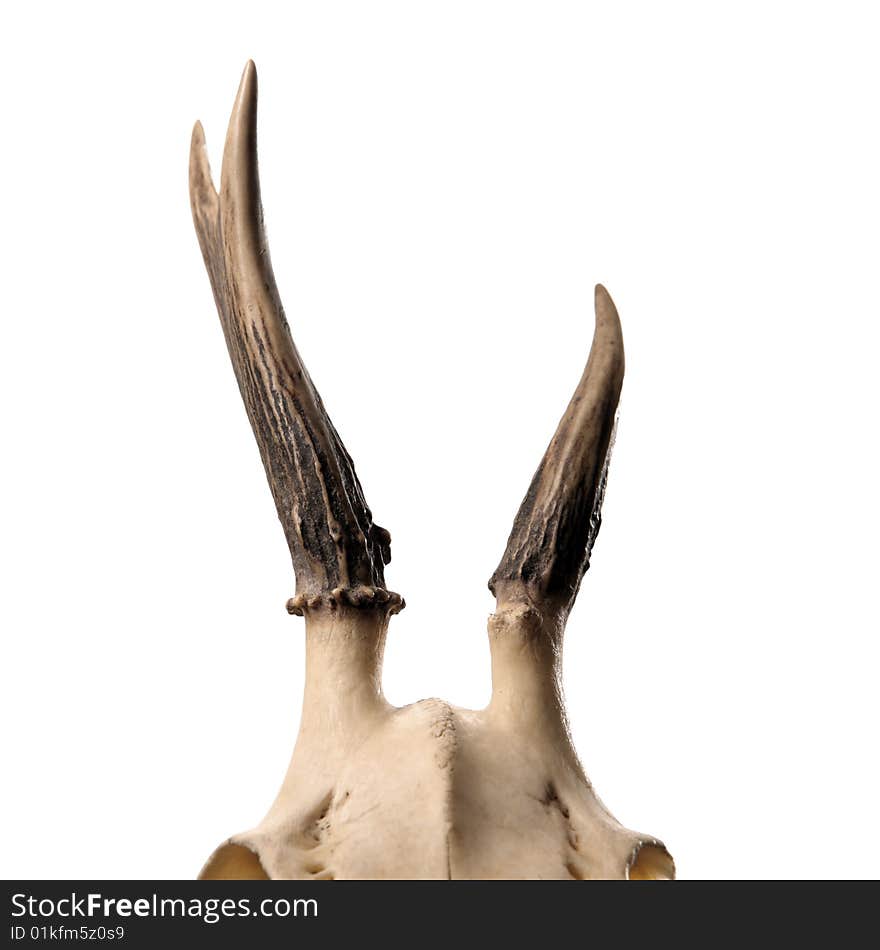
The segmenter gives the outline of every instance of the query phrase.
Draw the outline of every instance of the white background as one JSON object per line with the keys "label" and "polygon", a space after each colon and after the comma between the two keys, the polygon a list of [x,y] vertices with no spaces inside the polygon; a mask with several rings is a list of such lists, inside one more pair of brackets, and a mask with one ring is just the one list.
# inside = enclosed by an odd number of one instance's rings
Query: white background
{"label": "white background", "polygon": [[878,837],[878,404],[880,169],[878,30],[871,3],[214,3],[206,4],[20,4],[5,11],[2,33],[2,399],[3,877],[192,877],[220,840],[257,822],[276,794],[296,735],[303,673],[303,622],[284,613],[293,572],[232,373],[192,226],[186,185],[190,127],[202,118],[215,171],[241,69],[250,56],[260,69],[260,145],[263,194],[275,268],[295,337],[355,462],[376,519],[395,536],[387,580],[410,604],[390,628],[385,693],[398,705],[434,694],[473,708],[488,701],[487,580],[501,555],[516,508],[579,376],[590,344],[593,283],[605,282],[622,313],[628,370],[601,534],[566,637],[565,684],[575,743],[600,795],[623,823],[665,839],[683,877],[874,877]]}

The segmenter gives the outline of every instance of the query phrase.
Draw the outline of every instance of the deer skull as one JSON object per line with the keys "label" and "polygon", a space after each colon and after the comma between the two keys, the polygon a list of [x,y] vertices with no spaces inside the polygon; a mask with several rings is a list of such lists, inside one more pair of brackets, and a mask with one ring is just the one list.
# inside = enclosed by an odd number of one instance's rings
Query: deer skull
{"label": "deer skull", "polygon": [[622,337],[617,311],[603,286],[596,287],[596,328],[587,366],[516,517],[504,555],[489,584],[498,605],[488,624],[492,663],[492,699],[483,711],[460,710],[434,698],[396,709],[381,694],[381,665],[388,622],[405,602],[385,587],[383,568],[390,560],[390,534],[374,523],[352,463],[291,338],[273,276],[263,225],[256,151],[257,72],[250,62],[244,72],[226,137],[219,195],[213,186],[200,123],[192,133],[190,188],[194,221],[234,370],[292,556],[297,588],[287,610],[306,619],[306,679],[300,731],[285,781],[266,818],[254,829],[228,838],[205,863],[201,878],[363,879],[542,878],[548,879],[673,878],[675,865],[660,840],[624,829],[598,799],[579,762],[568,731],[560,684],[561,638],[596,537],[624,365]]}

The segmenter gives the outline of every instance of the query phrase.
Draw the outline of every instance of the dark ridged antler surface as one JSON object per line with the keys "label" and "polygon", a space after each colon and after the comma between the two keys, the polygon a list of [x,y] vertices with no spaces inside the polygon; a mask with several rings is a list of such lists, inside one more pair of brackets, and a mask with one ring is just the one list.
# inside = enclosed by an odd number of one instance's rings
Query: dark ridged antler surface
{"label": "dark ridged antler surface", "polygon": [[224,151],[219,196],[212,182],[200,123],[193,130],[190,164],[190,188],[193,217],[238,384],[260,452],[295,569],[298,595],[287,604],[294,614],[324,602],[332,606],[341,601],[357,606],[385,605],[393,609],[402,606],[400,597],[385,590],[383,567],[390,559],[390,535],[373,521],[352,462],[328,416],[291,337],[272,270],[263,221],[257,159],[257,81],[254,63],[247,63],[231,117]]}
{"label": "dark ridged antler surface", "polygon": [[576,597],[601,521],[601,510],[616,414],[624,372],[624,352],[621,328],[616,308],[604,287],[598,285],[595,294],[596,324],[592,347],[585,371],[517,513],[504,555],[488,585],[499,601],[527,600],[533,603],[554,602],[567,611]]}

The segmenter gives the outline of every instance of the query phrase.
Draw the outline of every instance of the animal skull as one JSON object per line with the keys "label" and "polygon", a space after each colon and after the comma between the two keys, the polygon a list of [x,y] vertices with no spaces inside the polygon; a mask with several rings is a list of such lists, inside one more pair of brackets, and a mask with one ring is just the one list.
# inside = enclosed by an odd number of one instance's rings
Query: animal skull
{"label": "animal skull", "polygon": [[624,829],[599,801],[577,758],[567,727],[560,684],[561,638],[596,537],[624,365],[621,329],[615,307],[603,286],[595,288],[596,327],[587,367],[518,512],[503,558],[489,583],[498,605],[489,622],[493,693],[488,707],[479,711],[459,709],[434,698],[396,709],[381,694],[381,664],[389,618],[405,606],[401,596],[386,589],[383,568],[390,559],[390,534],[373,522],[354,468],[292,340],[274,281],[264,230],[257,166],[256,127],[257,80],[253,63],[247,63],[234,107],[225,144],[219,196],[212,183],[200,123],[194,127],[189,165],[193,217],[238,384],[257,441],[296,573],[296,594],[287,604],[289,612],[306,618],[306,679],[300,731],[286,779],[266,818],[254,829],[231,837],[208,860],[199,877],[313,879],[674,878],[674,863],[660,840]]}

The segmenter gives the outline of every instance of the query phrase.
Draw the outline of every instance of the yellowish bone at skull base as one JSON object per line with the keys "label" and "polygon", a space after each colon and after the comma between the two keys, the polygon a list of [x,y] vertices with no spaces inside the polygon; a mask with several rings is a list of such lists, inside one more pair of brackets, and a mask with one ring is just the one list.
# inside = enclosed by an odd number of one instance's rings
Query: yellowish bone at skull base
{"label": "yellowish bone at skull base", "polygon": [[306,671],[300,730],[286,777],[267,815],[255,828],[229,838],[210,856],[199,878],[215,879],[673,879],[673,860],[659,839],[623,828],[596,796],[571,743],[561,689],[561,639],[597,533],[624,365],[622,334],[616,309],[604,287],[596,287],[596,325],[588,364],[515,520],[506,551],[490,583],[498,605],[489,622],[493,696],[485,710],[465,710],[432,698],[397,709],[382,694],[381,669],[389,618],[405,606],[401,597],[385,587],[384,566],[390,559],[390,534],[374,523],[352,464],[292,341],[274,281],[263,227],[256,154],[256,71],[247,64],[228,128],[219,194],[212,183],[200,124],[194,128],[189,177],[193,216],[234,370],[291,552],[298,585],[287,609],[305,619]]}

